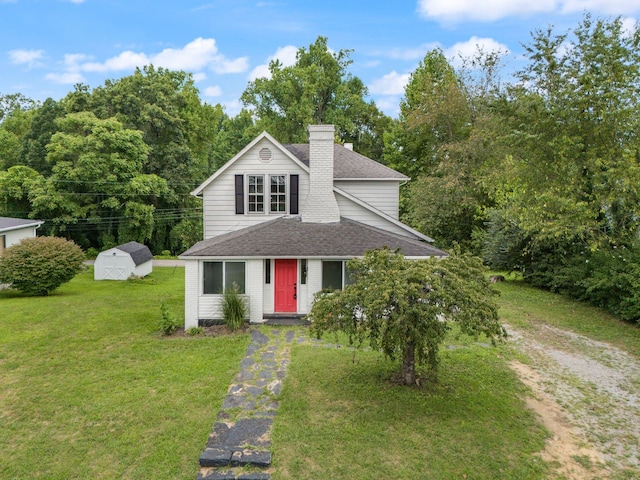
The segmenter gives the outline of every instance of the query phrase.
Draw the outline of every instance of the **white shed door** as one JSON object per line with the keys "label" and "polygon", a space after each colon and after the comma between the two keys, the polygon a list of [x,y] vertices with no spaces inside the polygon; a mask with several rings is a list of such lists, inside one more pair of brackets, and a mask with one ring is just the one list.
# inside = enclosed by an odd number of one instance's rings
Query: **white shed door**
{"label": "white shed door", "polygon": [[127,257],[114,254],[106,258],[104,264],[104,280],[125,280],[129,277],[128,270],[128,266]]}

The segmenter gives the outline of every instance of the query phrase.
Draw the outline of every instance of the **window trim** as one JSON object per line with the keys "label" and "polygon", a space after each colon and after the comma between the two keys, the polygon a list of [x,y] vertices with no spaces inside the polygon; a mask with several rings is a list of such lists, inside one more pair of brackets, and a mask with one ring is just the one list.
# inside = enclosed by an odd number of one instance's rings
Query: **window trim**
{"label": "window trim", "polygon": [[[248,214],[253,215],[261,215],[266,213],[266,205],[265,200],[267,195],[265,191],[266,186],[265,183],[265,174],[247,174],[245,178],[246,186],[246,193],[244,201],[246,202],[247,208],[246,210]],[[262,178],[262,193],[251,192],[251,185],[250,180],[253,176],[255,179]],[[261,203],[262,207],[261,211],[258,210],[252,211],[251,208],[252,203],[251,200],[252,195],[256,197],[256,207]],[[256,189],[259,182],[256,181]],[[257,200],[261,196],[261,202]]]}
{"label": "window trim", "polygon": [[[244,281],[243,290],[239,293],[242,295],[246,295],[247,279],[246,261],[242,260],[204,260],[202,263],[201,287],[201,291],[203,296],[222,296],[224,292],[224,287],[226,283],[227,271],[226,267],[227,263],[241,263],[243,266]],[[205,264],[209,263],[213,264],[218,263],[222,263],[222,280],[223,292],[217,293],[207,293],[205,290]]]}
{"label": "window trim", "polygon": [[[239,187],[236,180],[236,214],[255,215],[285,215],[298,213],[298,183],[299,175],[286,173],[258,173],[248,172],[242,175],[243,179],[242,188]],[[277,193],[272,195],[284,195],[284,201],[278,203],[284,207],[284,211],[273,211],[271,208],[271,179],[275,177],[284,177],[284,194]],[[249,181],[250,177],[262,177],[262,193],[251,193]],[[254,195],[262,197],[262,211],[251,211],[250,196]],[[292,180],[295,176],[295,197],[292,197]],[[239,207],[240,197],[242,200],[242,207]],[[292,199],[296,202],[292,207]],[[240,176],[236,174],[236,178]]]}

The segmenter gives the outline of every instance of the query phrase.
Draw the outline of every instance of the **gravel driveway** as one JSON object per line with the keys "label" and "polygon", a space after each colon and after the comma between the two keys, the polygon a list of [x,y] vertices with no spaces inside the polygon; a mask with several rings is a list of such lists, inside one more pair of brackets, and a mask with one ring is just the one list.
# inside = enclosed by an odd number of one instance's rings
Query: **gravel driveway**
{"label": "gravel driveway", "polygon": [[535,394],[527,403],[536,411],[551,434],[543,458],[557,463],[559,478],[576,479],[640,479],[640,360],[609,344],[543,324],[534,324],[531,329],[519,330],[508,327],[514,347],[531,359],[530,363],[513,362],[512,367]]}

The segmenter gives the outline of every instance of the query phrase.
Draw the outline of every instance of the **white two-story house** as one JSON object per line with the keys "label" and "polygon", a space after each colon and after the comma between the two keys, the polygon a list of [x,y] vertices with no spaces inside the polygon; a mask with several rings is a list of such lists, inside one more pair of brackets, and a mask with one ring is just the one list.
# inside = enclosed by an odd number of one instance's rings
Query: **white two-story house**
{"label": "white two-story house", "polygon": [[350,281],[345,268],[345,261],[377,248],[399,249],[408,259],[447,255],[431,245],[431,239],[399,221],[399,186],[409,179],[400,173],[355,152],[347,145],[334,144],[334,125],[309,126],[309,144],[282,145],[265,131],[191,193],[203,199],[204,239],[179,256],[185,261],[185,329],[221,320],[221,293],[235,283],[248,300],[250,321],[256,323],[280,316],[300,316],[309,312],[315,293],[325,288],[341,288]]}

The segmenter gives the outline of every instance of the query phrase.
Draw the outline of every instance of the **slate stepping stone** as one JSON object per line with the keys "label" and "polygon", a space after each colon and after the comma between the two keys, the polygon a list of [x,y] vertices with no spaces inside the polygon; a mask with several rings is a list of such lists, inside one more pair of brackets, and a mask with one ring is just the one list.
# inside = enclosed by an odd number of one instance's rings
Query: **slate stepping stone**
{"label": "slate stepping stone", "polygon": [[224,436],[224,438],[220,438],[220,446],[224,448],[241,447],[244,445],[252,445],[264,447],[270,446],[270,441],[265,434],[269,432],[273,422],[271,418],[263,418],[257,417],[255,418],[248,418],[239,420],[235,425],[231,426]]}
{"label": "slate stepping stone", "polygon": [[233,452],[232,450],[220,448],[206,448],[201,454],[199,459],[199,463],[201,467],[227,467],[230,465]]}

